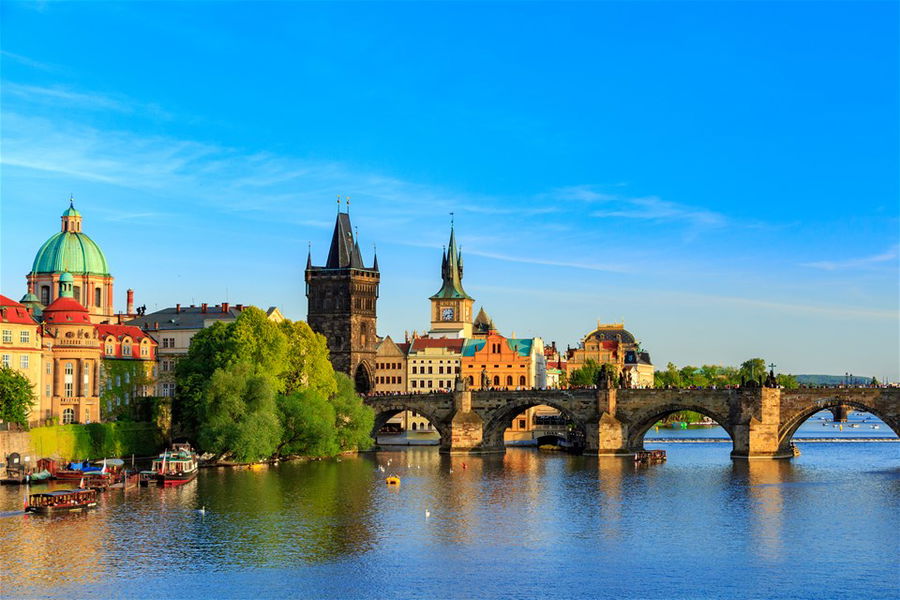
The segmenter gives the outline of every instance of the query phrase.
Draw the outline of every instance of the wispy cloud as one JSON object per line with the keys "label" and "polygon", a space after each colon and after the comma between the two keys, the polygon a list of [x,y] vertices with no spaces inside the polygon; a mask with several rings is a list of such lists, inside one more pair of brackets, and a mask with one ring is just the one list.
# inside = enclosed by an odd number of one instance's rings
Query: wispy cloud
{"label": "wispy cloud", "polygon": [[4,50],[0,50],[0,58],[12,60],[27,67],[43,71],[50,72],[58,70],[58,67],[50,64],[35,60],[25,56],[17,54]]}
{"label": "wispy cloud", "polygon": [[900,245],[896,245],[881,253],[869,256],[835,261],[820,261],[807,263],[803,263],[801,266],[809,267],[829,271],[870,267],[881,263],[892,262],[896,263],[898,258],[898,250],[900,250]]}
{"label": "wispy cloud", "polygon": [[139,102],[124,96],[114,96],[92,92],[80,92],[64,86],[41,86],[22,84],[10,81],[2,81],[2,89],[8,100],[10,96],[32,105],[36,104],[95,111],[110,111],[118,113],[132,115],[138,113],[154,118],[167,120],[172,118],[171,114],[161,109],[157,104]]}
{"label": "wispy cloud", "polygon": [[693,207],[663,200],[655,196],[634,198],[619,198],[609,202],[618,204],[615,208],[604,210],[595,211],[591,214],[596,217],[633,219],[666,222],[681,221],[694,226],[711,227],[721,227],[727,224],[727,219],[723,214],[701,208]]}

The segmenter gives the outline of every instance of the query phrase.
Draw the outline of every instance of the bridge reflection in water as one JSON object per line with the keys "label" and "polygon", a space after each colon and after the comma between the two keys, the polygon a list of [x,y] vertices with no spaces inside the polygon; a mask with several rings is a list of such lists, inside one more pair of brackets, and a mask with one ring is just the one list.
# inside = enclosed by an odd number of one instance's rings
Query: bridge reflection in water
{"label": "bridge reflection in water", "polygon": [[900,388],[827,388],[788,390],[755,387],[726,390],[604,389],[479,391],[458,390],[454,392],[411,395],[371,396],[365,400],[376,412],[376,433],[394,414],[412,409],[429,420],[440,435],[441,452],[452,454],[505,453],[504,433],[517,415],[534,406],[544,405],[557,409],[584,434],[584,450],[586,454],[629,455],[643,449],[644,434],[658,421],[673,413],[688,410],[706,415],[722,426],[732,440],[732,458],[787,458],[793,456],[790,445],[793,434],[814,413],[824,410],[844,410],[848,407],[871,412],[900,436]]}

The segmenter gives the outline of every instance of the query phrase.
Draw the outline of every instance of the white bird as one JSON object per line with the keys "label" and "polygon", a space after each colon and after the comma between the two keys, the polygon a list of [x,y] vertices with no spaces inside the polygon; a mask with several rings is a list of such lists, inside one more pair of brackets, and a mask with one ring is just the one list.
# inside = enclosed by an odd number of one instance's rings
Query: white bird
{"label": "white bird", "polygon": [[205,505],[204,506],[200,506],[202,507],[196,511],[202,515],[204,515],[206,514]]}
{"label": "white bird", "polygon": [[449,473],[451,474],[453,473],[453,469],[451,469],[453,468],[449,469]]}
{"label": "white bird", "polygon": [[427,508],[425,511],[425,518],[427,519],[429,518],[431,513],[430,512]]}

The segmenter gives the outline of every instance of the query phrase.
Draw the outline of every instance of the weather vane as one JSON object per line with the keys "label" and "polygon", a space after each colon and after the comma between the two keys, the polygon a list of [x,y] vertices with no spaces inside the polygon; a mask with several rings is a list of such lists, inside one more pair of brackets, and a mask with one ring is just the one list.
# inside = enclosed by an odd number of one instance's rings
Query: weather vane
{"label": "weather vane", "polygon": [[454,217],[455,213],[454,212],[450,212],[451,220],[451,227],[455,226],[454,225]]}

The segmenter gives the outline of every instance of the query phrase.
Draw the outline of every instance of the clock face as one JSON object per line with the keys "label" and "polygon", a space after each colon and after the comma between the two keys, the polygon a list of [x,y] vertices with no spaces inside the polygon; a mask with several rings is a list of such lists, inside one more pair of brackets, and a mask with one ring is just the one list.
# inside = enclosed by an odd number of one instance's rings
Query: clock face
{"label": "clock face", "polygon": [[453,320],[454,316],[454,308],[443,308],[441,312],[441,317],[443,321],[449,321]]}

